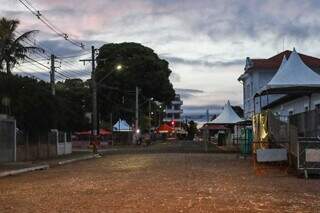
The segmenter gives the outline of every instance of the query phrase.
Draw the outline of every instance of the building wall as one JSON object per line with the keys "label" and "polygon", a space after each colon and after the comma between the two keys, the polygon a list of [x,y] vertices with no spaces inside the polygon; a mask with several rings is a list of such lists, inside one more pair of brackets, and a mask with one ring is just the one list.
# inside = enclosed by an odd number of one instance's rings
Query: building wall
{"label": "building wall", "polygon": [[279,98],[279,95],[272,95],[261,97],[261,106],[260,103],[260,98],[256,98],[255,103],[254,102],[254,95],[268,83],[276,73],[276,70],[256,70],[248,74],[247,76],[243,81],[243,86],[244,100],[243,98],[244,114],[245,118],[249,119],[253,115],[254,111],[259,112],[260,112],[261,107],[262,107],[275,100]]}
{"label": "building wall", "polygon": [[[271,108],[272,112],[273,112],[276,114],[283,116],[288,116],[291,110],[292,115],[293,114],[301,113],[309,110],[309,98],[308,96],[304,96],[304,97],[299,98],[276,106]],[[313,110],[317,108],[315,107],[320,107],[320,94],[313,94],[311,97],[311,110]]]}
{"label": "building wall", "polygon": [[[268,82],[272,79],[275,74],[277,70],[268,70],[258,69],[260,70],[255,70],[247,75],[243,80],[243,91],[244,96],[243,97],[244,115],[246,119],[250,119],[254,112],[260,112],[262,107],[284,96],[285,95],[270,95],[261,97],[261,104],[260,101],[260,97],[255,98],[255,106],[254,103],[254,95],[262,88],[267,85]],[[291,105],[292,104],[294,105],[294,108],[297,108],[297,112],[304,112],[300,110],[304,109],[305,101],[299,100],[295,106],[293,103],[286,105],[283,105],[285,111],[290,108],[292,108]],[[315,69],[314,71],[320,74],[320,69]],[[317,99],[313,100],[317,102]]]}
{"label": "building wall", "polygon": [[166,107],[166,114],[164,119],[162,121],[169,122],[173,120],[174,120],[178,122],[182,121],[181,114],[183,113],[183,109],[182,111],[181,107],[183,103],[180,98],[180,95],[176,95],[175,99],[167,106]]}

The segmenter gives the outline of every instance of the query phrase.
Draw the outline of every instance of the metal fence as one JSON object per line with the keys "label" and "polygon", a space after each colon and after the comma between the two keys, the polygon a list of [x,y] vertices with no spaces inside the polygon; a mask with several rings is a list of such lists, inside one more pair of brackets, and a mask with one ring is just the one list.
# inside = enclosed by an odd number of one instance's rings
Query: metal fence
{"label": "metal fence", "polygon": [[253,142],[254,164],[254,168],[257,174],[262,174],[271,169],[280,169],[287,172],[290,165],[293,166],[295,161],[296,151],[297,131],[296,127],[290,124],[288,117],[274,115],[271,111],[264,111],[255,115],[254,114],[253,122],[254,138]]}
{"label": "metal fence", "polygon": [[304,171],[304,172],[307,178],[308,173],[315,173],[320,174],[320,142],[319,138],[300,138],[297,144],[298,155],[297,156],[297,168],[299,172]]}
{"label": "metal fence", "polygon": [[285,148],[292,154],[296,153],[295,149],[296,145],[297,137],[297,128],[289,122],[289,118],[284,116],[278,116],[274,115],[271,111],[265,111],[255,115],[253,121],[254,139],[253,151],[263,148],[280,147]]}
{"label": "metal fence", "polygon": [[316,137],[320,136],[320,110],[311,110],[313,111],[308,111],[306,112],[293,115],[289,117],[290,124],[296,126],[297,130],[297,133],[299,137]]}
{"label": "metal fence", "polygon": [[7,119],[0,119],[0,162],[6,162],[15,161],[16,159],[16,135],[15,137],[16,124],[15,120]]}

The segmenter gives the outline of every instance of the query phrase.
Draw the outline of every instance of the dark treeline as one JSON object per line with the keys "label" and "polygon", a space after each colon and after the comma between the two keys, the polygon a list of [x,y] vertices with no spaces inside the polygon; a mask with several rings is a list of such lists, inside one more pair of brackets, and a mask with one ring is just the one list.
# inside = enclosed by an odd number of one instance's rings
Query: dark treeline
{"label": "dark treeline", "polygon": [[50,85],[49,83],[37,79],[24,76],[14,75],[9,75],[0,71],[0,98],[1,102],[0,107],[0,113],[7,114],[13,117],[17,120],[17,127],[21,130],[29,132],[40,132],[55,128],[71,131],[81,130],[85,128],[89,128],[89,121],[85,116],[85,112],[88,112],[90,95],[90,90],[88,84],[80,79],[67,80],[64,82],[58,82],[56,86],[57,87],[56,96],[52,96]]}

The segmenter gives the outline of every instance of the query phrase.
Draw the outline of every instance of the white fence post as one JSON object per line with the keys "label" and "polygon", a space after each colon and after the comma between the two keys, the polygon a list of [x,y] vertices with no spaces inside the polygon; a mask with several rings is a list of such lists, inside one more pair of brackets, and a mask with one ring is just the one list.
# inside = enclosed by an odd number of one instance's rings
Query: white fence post
{"label": "white fence post", "polygon": [[65,131],[64,133],[64,155],[68,154],[67,153],[67,136]]}

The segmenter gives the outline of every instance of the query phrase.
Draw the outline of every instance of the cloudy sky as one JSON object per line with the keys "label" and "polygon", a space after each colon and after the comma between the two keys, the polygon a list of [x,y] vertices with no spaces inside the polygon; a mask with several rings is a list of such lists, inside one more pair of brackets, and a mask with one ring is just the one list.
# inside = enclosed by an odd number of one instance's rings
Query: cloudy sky
{"label": "cloudy sky", "polygon": [[[173,71],[171,79],[177,91],[183,95],[185,105],[191,107],[223,105],[228,98],[233,104],[242,104],[242,86],[236,79],[243,71],[246,56],[254,58],[265,58],[270,57],[285,49],[291,49],[295,46],[298,51],[309,55],[320,56],[320,15],[320,0],[306,1],[293,0],[178,0],[27,0],[48,19],[73,38],[80,40],[89,46],[93,44],[100,45],[106,42],[122,42],[127,41],[138,42],[150,47],[163,58],[168,60]],[[41,41],[42,45],[61,55],[66,55],[79,52],[79,49],[58,38],[34,16],[17,0],[0,0],[0,15],[13,18],[18,18],[21,22],[20,31],[35,29],[41,30],[36,39]]]}

